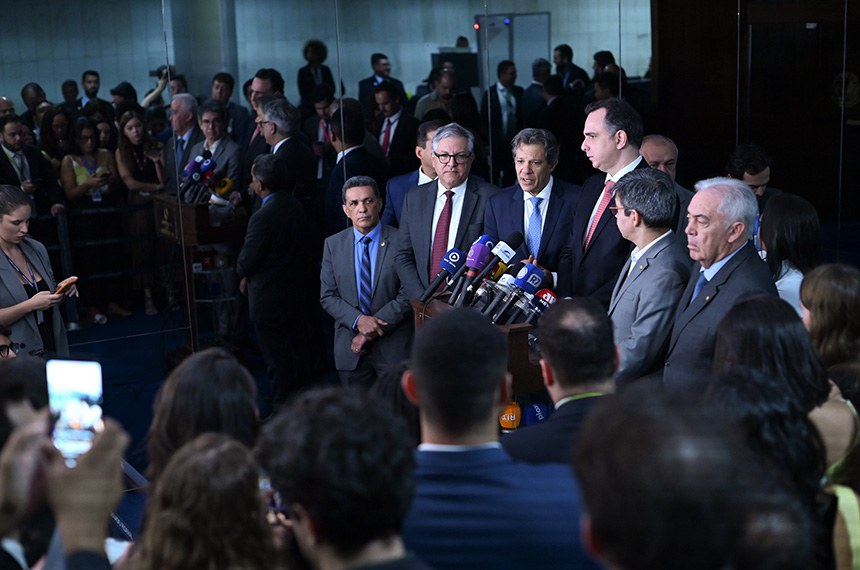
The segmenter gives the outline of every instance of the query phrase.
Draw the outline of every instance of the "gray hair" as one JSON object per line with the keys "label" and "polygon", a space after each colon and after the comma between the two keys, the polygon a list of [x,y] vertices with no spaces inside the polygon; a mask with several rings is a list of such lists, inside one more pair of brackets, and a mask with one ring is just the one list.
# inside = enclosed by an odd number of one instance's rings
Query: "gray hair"
{"label": "gray hair", "polygon": [[380,191],[376,182],[373,178],[366,176],[358,175],[347,179],[342,188],[342,202],[346,205],[346,194],[349,189],[357,187],[369,186],[373,189],[375,197],[381,199]]}
{"label": "gray hair", "polygon": [[672,226],[675,219],[675,211],[677,203],[677,198],[671,178],[663,172],[653,169],[637,169],[623,176],[614,187],[619,202],[624,208],[637,211],[648,228],[667,228]]}
{"label": "gray hair", "polygon": [[744,223],[747,240],[752,238],[758,209],[757,201],[753,192],[747,184],[740,180],[723,177],[716,177],[698,182],[695,186],[697,192],[711,190],[719,193],[721,199],[718,205],[718,211],[725,217],[727,227],[736,222]]}
{"label": "gray hair", "polygon": [[193,116],[197,117],[197,107],[198,107],[196,98],[192,95],[188,93],[181,93],[173,96],[171,101],[179,101],[181,110],[192,113]]}
{"label": "gray hair", "polygon": [[467,139],[467,150],[471,155],[474,151],[474,136],[469,130],[454,122],[452,122],[436,130],[436,132],[433,138],[432,148],[434,153],[437,151],[438,145],[443,139],[453,137],[461,137]]}
{"label": "gray hair", "polygon": [[551,64],[547,59],[543,58],[538,58],[533,61],[532,66],[532,73],[533,77],[536,77],[544,75],[548,76],[551,71]]}
{"label": "gray hair", "polygon": [[263,103],[261,109],[265,118],[276,126],[278,132],[286,137],[292,136],[297,132],[299,122],[301,118],[299,110],[288,102],[285,98],[280,97],[276,97]]}
{"label": "gray hair", "polygon": [[543,145],[547,161],[552,165],[557,163],[559,158],[559,146],[556,137],[549,131],[544,129],[530,128],[522,129],[511,141],[512,153],[515,157],[518,146],[525,145]]}

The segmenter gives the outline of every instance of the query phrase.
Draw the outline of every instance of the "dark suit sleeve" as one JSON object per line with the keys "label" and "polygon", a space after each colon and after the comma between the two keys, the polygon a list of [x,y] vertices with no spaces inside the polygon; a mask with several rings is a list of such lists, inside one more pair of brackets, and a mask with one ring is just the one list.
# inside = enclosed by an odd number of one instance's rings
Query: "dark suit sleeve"
{"label": "dark suit sleeve", "polygon": [[265,238],[264,221],[262,217],[262,211],[258,211],[251,219],[248,226],[244,243],[236,262],[236,272],[240,278],[249,277],[258,271],[260,260],[264,254],[265,242]]}
{"label": "dark suit sleeve", "polygon": [[399,227],[394,209],[393,202],[391,195],[391,186],[390,179],[386,185],[386,191],[385,196],[386,196],[384,209],[381,216],[381,224],[388,225],[396,228]]}
{"label": "dark suit sleeve", "polygon": [[484,215],[484,233],[490,235],[497,241],[504,238],[499,235],[497,218],[494,203],[497,201],[490,198],[487,203]]}
{"label": "dark suit sleeve", "polygon": [[[417,272],[416,262],[413,249],[411,231],[409,221],[411,216],[409,194],[404,200],[403,210],[401,214],[401,225],[398,233],[397,242],[398,246],[396,255],[397,269],[402,285],[409,299],[419,298],[424,290]],[[418,211],[414,215],[419,215]]]}

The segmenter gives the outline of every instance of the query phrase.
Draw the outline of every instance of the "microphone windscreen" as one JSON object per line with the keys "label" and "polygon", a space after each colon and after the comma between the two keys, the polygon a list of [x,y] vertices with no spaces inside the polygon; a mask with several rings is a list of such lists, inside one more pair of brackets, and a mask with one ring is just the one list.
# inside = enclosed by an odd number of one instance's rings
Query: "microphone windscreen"
{"label": "microphone windscreen", "polygon": [[524,406],[522,410],[522,423],[526,426],[532,425],[546,421],[549,417],[547,406],[542,403],[534,402]]}
{"label": "microphone windscreen", "polygon": [[441,269],[453,275],[465,262],[462,252],[456,248],[451,248],[443,257],[440,263]]}
{"label": "microphone windscreen", "polygon": [[521,232],[516,231],[511,233],[505,241],[500,241],[492,251],[493,255],[498,256],[502,262],[509,263],[515,255],[516,249],[522,245],[523,237]]}
{"label": "microphone windscreen", "polygon": [[491,278],[494,281],[498,281],[498,279],[508,271],[508,267],[505,263],[500,261],[496,266],[494,270],[493,274]]}
{"label": "microphone windscreen", "polygon": [[524,265],[518,274],[515,281],[516,286],[528,293],[533,294],[537,291],[543,281],[544,277],[543,271],[534,264],[529,263]]}
{"label": "microphone windscreen", "polygon": [[470,268],[481,269],[486,265],[492,255],[491,250],[485,245],[477,243],[471,246],[466,259],[466,266]]}
{"label": "microphone windscreen", "polygon": [[497,240],[488,234],[483,234],[472,243],[475,244],[481,244],[486,246],[487,248],[492,250],[497,242]]}
{"label": "microphone windscreen", "polygon": [[524,241],[524,237],[522,233],[518,231],[515,231],[510,234],[507,237],[504,241],[513,249],[515,250],[521,246]]}
{"label": "microphone windscreen", "polygon": [[536,292],[533,299],[533,303],[540,308],[541,312],[542,312],[557,301],[557,296],[550,290],[545,288]]}

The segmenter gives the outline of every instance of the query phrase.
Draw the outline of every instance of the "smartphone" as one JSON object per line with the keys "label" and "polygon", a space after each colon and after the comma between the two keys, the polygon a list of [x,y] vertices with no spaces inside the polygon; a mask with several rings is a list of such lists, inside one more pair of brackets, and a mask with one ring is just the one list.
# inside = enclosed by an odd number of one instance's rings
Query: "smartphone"
{"label": "smartphone", "polygon": [[78,280],[77,276],[70,276],[59,283],[56,290],[54,294],[59,294],[63,293],[65,289],[69,286],[73,284]]}
{"label": "smartphone", "polygon": [[57,418],[52,433],[52,439],[56,447],[63,455],[69,468],[74,466],[78,457],[90,449],[95,432],[102,428],[102,402],[103,386],[101,364],[95,361],[80,360],[50,359],[46,363],[49,403],[53,415]]}

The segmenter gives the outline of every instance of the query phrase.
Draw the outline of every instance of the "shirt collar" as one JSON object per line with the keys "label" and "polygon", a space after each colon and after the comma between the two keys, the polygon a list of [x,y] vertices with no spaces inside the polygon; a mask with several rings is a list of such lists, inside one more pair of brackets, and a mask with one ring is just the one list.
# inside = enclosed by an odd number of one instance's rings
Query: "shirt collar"
{"label": "shirt collar", "polygon": [[[391,116],[385,118],[386,121],[390,121],[393,124],[397,123],[399,120],[403,112],[403,111],[402,107],[398,112]],[[383,127],[385,122],[384,120],[383,125]]]}
{"label": "shirt collar", "polygon": [[[453,191],[458,197],[464,194],[468,183],[468,177],[464,182],[459,185],[449,190]],[[437,178],[437,198],[444,196],[444,192],[447,190],[443,185]]]}
{"label": "shirt collar", "polygon": [[418,175],[418,185],[419,185],[436,180],[435,178],[431,178],[422,172],[424,171],[419,168]]}
{"label": "shirt collar", "polygon": [[418,447],[419,451],[452,452],[458,452],[491,449],[501,449],[501,444],[497,441],[496,441],[472,445],[453,445],[447,444],[421,443]]}
{"label": "shirt collar", "polygon": [[338,163],[341,159],[354,150],[358,148],[363,145],[359,145],[357,146],[350,147],[346,149],[345,149],[337,154],[336,161]]}
{"label": "shirt collar", "polygon": [[642,155],[637,155],[636,159],[619,170],[616,174],[612,176],[607,173],[606,180],[609,181],[618,182],[622,177],[636,168],[643,159]]}
{"label": "shirt collar", "polygon": [[372,242],[378,243],[381,232],[381,227],[382,225],[379,221],[376,226],[367,234],[363,234],[357,229],[353,226],[353,231],[356,245],[365,237],[370,237]]}
{"label": "shirt collar", "polygon": [[630,256],[631,260],[631,263],[635,264],[644,254],[656,244],[674,233],[673,230],[670,229],[664,233],[660,236],[652,241],[641,249],[636,248],[632,251]]}
{"label": "shirt collar", "polygon": [[708,268],[700,267],[700,273],[704,273],[705,277],[708,281],[712,280],[715,276],[728,262],[734,256],[745,247],[747,247],[747,243],[744,243],[744,245],[722,259],[715,262]]}
{"label": "shirt collar", "polygon": [[[542,198],[545,203],[551,197],[551,193],[553,185],[553,179],[551,176],[546,186],[534,197]],[[526,192],[522,191],[524,202],[529,202],[533,196]]]}

